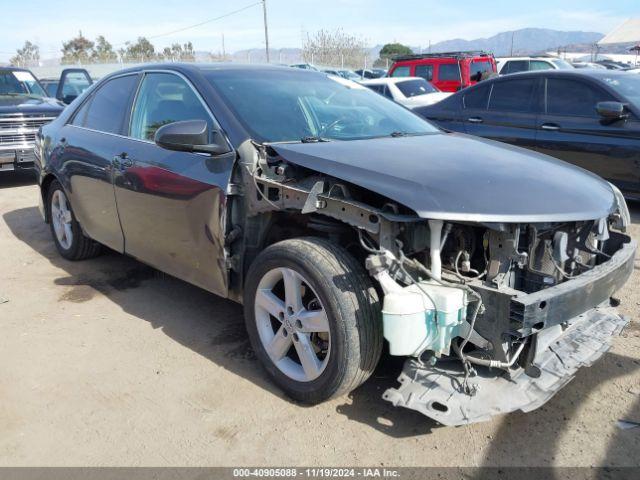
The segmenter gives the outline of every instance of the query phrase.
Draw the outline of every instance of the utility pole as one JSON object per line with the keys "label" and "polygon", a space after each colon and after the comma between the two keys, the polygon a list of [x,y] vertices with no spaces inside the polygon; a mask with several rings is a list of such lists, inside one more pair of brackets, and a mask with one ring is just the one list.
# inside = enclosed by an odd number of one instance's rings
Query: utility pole
{"label": "utility pole", "polygon": [[270,62],[269,47],[268,27],[267,16],[266,0],[262,0],[263,8],[264,23],[265,41],[266,60],[268,64]]}
{"label": "utility pole", "polygon": [[515,32],[515,31],[512,31],[511,41],[510,56],[513,57],[514,38]]}
{"label": "utility pole", "polygon": [[226,55],[225,44],[224,33],[222,33],[222,60],[225,61],[226,61]]}

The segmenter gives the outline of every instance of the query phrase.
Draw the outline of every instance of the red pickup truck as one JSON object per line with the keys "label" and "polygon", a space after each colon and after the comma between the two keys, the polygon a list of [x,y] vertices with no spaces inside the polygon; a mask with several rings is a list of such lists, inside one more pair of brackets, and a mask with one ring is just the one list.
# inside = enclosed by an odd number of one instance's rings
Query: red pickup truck
{"label": "red pickup truck", "polygon": [[495,57],[489,53],[479,51],[477,52],[453,52],[409,55],[395,58],[389,73],[389,77],[401,77],[406,76],[421,77],[432,83],[440,90],[446,92],[454,92],[478,82],[484,74],[497,73]]}

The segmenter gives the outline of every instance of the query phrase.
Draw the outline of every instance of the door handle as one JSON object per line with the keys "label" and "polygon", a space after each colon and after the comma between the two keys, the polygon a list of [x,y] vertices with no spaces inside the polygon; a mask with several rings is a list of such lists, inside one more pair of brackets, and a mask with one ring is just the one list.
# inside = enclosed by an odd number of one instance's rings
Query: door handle
{"label": "door handle", "polygon": [[484,120],[480,117],[469,117],[467,120],[468,122],[473,123],[482,123],[483,121]]}
{"label": "door handle", "polygon": [[556,131],[560,130],[560,126],[556,124],[546,123],[541,125],[541,129],[549,131]]}

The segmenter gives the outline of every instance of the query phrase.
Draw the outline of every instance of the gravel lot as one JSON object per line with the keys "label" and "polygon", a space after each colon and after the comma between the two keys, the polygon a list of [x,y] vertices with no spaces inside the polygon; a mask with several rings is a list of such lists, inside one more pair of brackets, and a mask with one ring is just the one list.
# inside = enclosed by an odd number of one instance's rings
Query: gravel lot
{"label": "gravel lot", "polygon": [[[113,253],[80,263],[67,262],[58,255],[37,209],[37,189],[29,175],[4,173],[0,178],[0,297],[6,301],[0,305],[0,466],[193,465],[222,466],[256,465],[341,466],[504,466],[508,465],[619,466],[640,465],[640,428],[622,430],[616,425],[619,418],[640,422],[640,260],[636,260],[634,275],[621,294],[621,310],[633,320],[611,351],[592,368],[580,370],[578,377],[544,407],[529,414],[515,413],[487,423],[447,429],[412,411],[394,408],[379,397],[393,383],[402,363],[385,356],[375,377],[351,395],[311,408],[292,403],[267,381],[247,342],[240,306],[157,272],[129,258]],[[640,206],[632,204],[635,237],[640,239]]]}

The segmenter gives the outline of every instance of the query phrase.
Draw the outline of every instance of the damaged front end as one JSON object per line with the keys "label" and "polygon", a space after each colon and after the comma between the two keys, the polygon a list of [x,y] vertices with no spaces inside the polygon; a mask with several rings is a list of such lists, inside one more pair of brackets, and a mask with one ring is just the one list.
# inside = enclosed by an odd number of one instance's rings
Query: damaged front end
{"label": "damaged front end", "polygon": [[628,321],[616,312],[612,295],[622,287],[632,273],[636,244],[625,232],[629,217],[624,200],[613,186],[616,206],[599,218],[573,221],[564,219],[549,222],[532,220],[502,222],[458,215],[430,218],[386,195],[374,194],[353,182],[337,178],[332,171],[321,174],[303,162],[287,162],[282,155],[292,151],[276,147],[260,147],[261,161],[247,165],[246,189],[256,189],[249,206],[253,214],[276,211],[295,211],[310,219],[307,225],[313,224],[338,237],[331,220],[348,226],[369,272],[377,281],[383,296],[383,327],[390,354],[409,357],[398,379],[400,386],[387,390],[382,397],[397,406],[413,409],[446,425],[458,425],[488,420],[494,415],[520,410],[527,412],[542,405],[571,380],[580,367],[589,366],[609,349],[611,338],[619,334]]}
{"label": "damaged front end", "polygon": [[[632,272],[636,245],[627,235],[608,229],[609,223],[605,219],[597,221],[551,224],[470,226],[454,225],[440,239],[442,263],[441,281],[451,289],[465,289],[467,305],[449,331],[444,327],[449,321],[448,315],[440,315],[441,321],[433,317],[434,303],[425,300],[427,324],[438,332],[431,341],[417,349],[407,361],[399,378],[400,386],[386,391],[382,397],[396,405],[414,409],[446,425],[457,425],[487,420],[497,414],[521,410],[526,412],[539,407],[570,381],[580,367],[589,366],[609,349],[611,337],[620,333],[628,321],[616,313],[611,297],[626,281]],[[431,295],[438,272],[417,266],[415,260],[404,263],[416,267],[416,281],[423,286],[425,296]],[[384,311],[385,333],[395,334],[407,317],[394,315],[395,302],[388,304],[386,295]]]}

